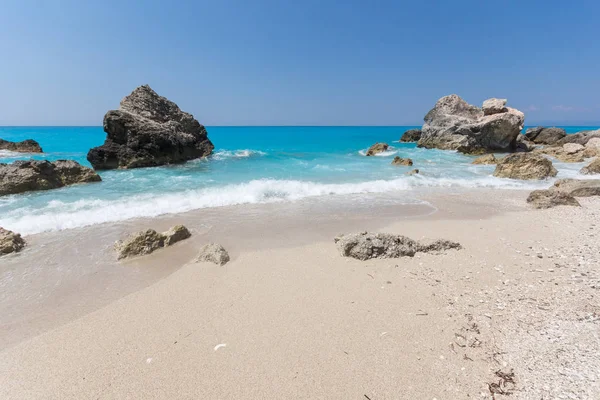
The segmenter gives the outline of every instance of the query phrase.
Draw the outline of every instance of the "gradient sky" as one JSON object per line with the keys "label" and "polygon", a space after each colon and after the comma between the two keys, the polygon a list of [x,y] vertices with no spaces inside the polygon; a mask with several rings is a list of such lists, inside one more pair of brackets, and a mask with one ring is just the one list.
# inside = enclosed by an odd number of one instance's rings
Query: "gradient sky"
{"label": "gradient sky", "polygon": [[455,93],[478,106],[487,97],[507,97],[510,105],[526,112],[526,125],[543,124],[600,125],[600,1],[483,1],[338,1],[316,0],[163,1],[3,0],[0,11],[0,125],[100,125],[105,111],[118,107],[120,99],[144,82],[208,125],[421,125],[422,118],[440,96]]}

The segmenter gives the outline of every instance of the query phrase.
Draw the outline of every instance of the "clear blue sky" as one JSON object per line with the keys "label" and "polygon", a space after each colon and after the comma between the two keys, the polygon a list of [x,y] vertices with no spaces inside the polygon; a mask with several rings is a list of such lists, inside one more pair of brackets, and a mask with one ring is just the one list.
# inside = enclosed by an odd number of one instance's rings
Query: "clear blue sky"
{"label": "clear blue sky", "polygon": [[600,124],[600,0],[493,1],[401,1],[253,0],[170,1],[3,0],[0,9],[0,125],[100,125],[105,112],[118,106],[120,99],[140,84],[147,83],[207,125],[393,125],[421,124],[422,118],[439,97],[453,92],[478,105],[487,97],[507,97],[510,105],[526,112],[526,124]]}

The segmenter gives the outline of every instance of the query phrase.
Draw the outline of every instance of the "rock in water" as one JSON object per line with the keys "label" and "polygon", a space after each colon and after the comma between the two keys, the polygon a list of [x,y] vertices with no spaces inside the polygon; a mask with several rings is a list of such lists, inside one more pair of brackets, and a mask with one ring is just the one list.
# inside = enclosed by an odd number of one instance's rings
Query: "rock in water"
{"label": "rock in water", "polygon": [[532,204],[533,207],[539,209],[545,209],[550,208],[561,205],[574,206],[580,206],[579,202],[569,193],[548,189],[550,190],[536,190],[530,193],[527,199],[528,203]]}
{"label": "rock in water", "polygon": [[366,153],[366,156],[373,156],[377,154],[388,150],[389,145],[385,143],[376,143],[369,148]]}
{"label": "rock in water", "polygon": [[417,252],[432,252],[437,253],[449,249],[461,249],[460,244],[444,240],[440,240],[423,242],[418,242],[405,236],[383,233],[373,233],[363,232],[358,234],[340,235],[334,239],[342,256],[355,258],[361,260],[366,260],[376,258],[397,258],[406,256],[410,257],[414,256]]}
{"label": "rock in water", "polygon": [[31,160],[32,161],[17,161],[11,164],[0,164],[0,195],[16,194],[29,191],[53,189],[79,183],[97,182],[101,181],[101,177],[91,169],[83,166],[72,160],[60,160],[52,162]]}
{"label": "rock in water", "polygon": [[197,258],[196,262],[210,262],[221,266],[225,264],[230,261],[230,257],[227,251],[219,244],[213,243],[209,243],[201,248],[200,252]]}
{"label": "rock in water", "polygon": [[415,175],[420,173],[419,169],[414,169],[412,170],[407,172],[406,175]]}
{"label": "rock in water", "polygon": [[588,175],[593,174],[600,174],[600,157],[598,157],[588,165],[581,169],[580,173]]}
{"label": "rock in water", "polygon": [[412,129],[405,131],[400,140],[402,142],[418,142],[421,136],[422,131],[419,129]]}
{"label": "rock in water", "polygon": [[553,166],[551,161],[539,154],[527,153],[515,153],[507,156],[498,161],[495,171],[493,175],[497,177],[504,178],[529,180],[542,179],[556,176],[558,172]]}
{"label": "rock in water", "polygon": [[565,192],[575,197],[581,197],[600,196],[600,180],[594,179],[561,179],[556,181],[552,189],[558,191]]}
{"label": "rock in water", "polygon": [[170,246],[179,241],[189,238],[192,235],[184,225],[178,225],[163,233],[159,233],[152,229],[135,233],[131,235],[124,240],[115,242],[115,249],[118,253],[118,259],[120,259],[149,254],[160,248]]}
{"label": "rock in water", "polygon": [[600,138],[600,128],[599,130],[589,131],[583,131],[573,134],[566,135],[566,136],[559,140],[556,144],[561,146],[567,143],[577,143],[585,146],[591,139],[596,138]]}
{"label": "rock in water", "polygon": [[4,229],[0,226],[0,256],[8,254],[15,252],[19,252],[21,250],[25,247],[26,243],[22,238],[20,234]]}
{"label": "rock in water", "polygon": [[567,136],[565,129],[553,127],[549,128],[538,126],[540,127],[530,128],[526,129],[525,137],[529,140],[536,144],[551,145],[557,144],[557,142]]}
{"label": "rock in water", "polygon": [[19,142],[12,142],[0,139],[0,150],[6,150],[15,152],[30,153],[43,153],[42,149],[38,142],[30,139]]}
{"label": "rock in water", "polygon": [[494,154],[486,154],[486,155],[476,158],[472,163],[472,164],[477,165],[489,165],[496,164],[497,160]]}
{"label": "rock in water", "polygon": [[177,105],[153,91],[147,84],[137,88],[120,102],[120,109],[107,112],[104,118],[104,131],[108,134],[104,144],[89,151],[87,158],[95,169],[135,168],[156,166],[183,162],[211,155],[214,146],[208,138],[206,129],[191,114],[181,111]]}
{"label": "rock in water", "polygon": [[397,156],[395,156],[391,164],[393,165],[400,166],[411,166],[414,164],[413,163],[412,159],[408,158],[405,159]]}
{"label": "rock in water", "polygon": [[[466,102],[457,95],[450,95],[439,99],[435,106],[424,118],[425,122],[423,126],[421,138],[418,143],[419,147],[455,150],[470,154],[479,154],[494,151],[512,151],[516,149],[516,140],[522,128],[524,120],[524,114],[518,110],[507,107],[506,111],[485,115],[483,110]],[[487,111],[491,112],[498,109],[488,103]],[[497,105],[497,98],[492,103]]]}

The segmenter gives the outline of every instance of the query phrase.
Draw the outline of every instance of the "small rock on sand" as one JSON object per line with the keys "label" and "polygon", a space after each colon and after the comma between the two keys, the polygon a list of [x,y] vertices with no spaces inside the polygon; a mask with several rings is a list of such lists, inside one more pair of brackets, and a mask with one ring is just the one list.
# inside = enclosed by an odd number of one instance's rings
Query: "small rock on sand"
{"label": "small rock on sand", "polygon": [[0,256],[11,253],[20,251],[25,247],[26,243],[22,238],[20,234],[5,229],[0,226]]}
{"label": "small rock on sand", "polygon": [[160,248],[170,246],[179,241],[189,238],[191,234],[187,228],[182,225],[178,225],[163,233],[159,233],[152,229],[135,233],[126,238],[125,240],[115,242],[115,248],[118,253],[118,259],[120,259],[149,254]]}
{"label": "small rock on sand", "polygon": [[574,206],[580,206],[579,202],[569,193],[549,189],[547,190],[536,190],[530,193],[526,201],[531,204],[534,208],[541,209],[545,209],[550,208],[561,205]]}
{"label": "small rock on sand", "polygon": [[221,266],[225,264],[230,261],[230,257],[227,251],[219,244],[213,243],[209,243],[202,247],[198,256],[195,262],[210,262]]}

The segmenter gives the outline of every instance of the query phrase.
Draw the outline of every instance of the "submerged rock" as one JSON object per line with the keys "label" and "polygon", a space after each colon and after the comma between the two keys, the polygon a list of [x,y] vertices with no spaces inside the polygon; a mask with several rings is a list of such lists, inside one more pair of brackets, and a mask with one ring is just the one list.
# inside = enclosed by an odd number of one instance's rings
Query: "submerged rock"
{"label": "submerged rock", "polygon": [[472,163],[472,164],[477,165],[489,165],[496,164],[498,160],[496,158],[493,154],[486,154],[475,159]]}
{"label": "submerged rock", "polygon": [[600,174],[600,157],[599,157],[594,160],[588,165],[581,169],[580,173],[587,175],[594,174]]}
{"label": "submerged rock", "polygon": [[404,132],[400,140],[400,142],[418,142],[421,136],[422,132],[420,129],[411,129]]}
{"label": "submerged rock", "polygon": [[402,158],[398,156],[395,156],[391,164],[393,165],[400,166],[411,166],[414,164],[413,163],[412,159],[408,158]]}
{"label": "submerged rock", "polygon": [[414,169],[412,170],[407,172],[406,175],[415,175],[420,173],[419,169]]}
{"label": "submerged rock", "polygon": [[460,249],[461,247],[459,243],[443,240],[420,242],[416,241],[405,236],[383,233],[373,233],[363,232],[357,234],[341,235],[335,238],[334,240],[342,256],[355,258],[361,260],[366,260],[376,258],[397,258],[406,256],[410,257],[414,256],[417,252],[440,252],[449,249]]}
{"label": "submerged rock", "polygon": [[389,145],[385,143],[376,143],[369,148],[366,153],[366,156],[373,156],[377,154],[388,150]]}
{"label": "submerged rock", "polygon": [[6,150],[15,152],[30,153],[43,153],[41,146],[35,140],[29,139],[19,142],[13,142],[0,139],[0,150]]}
{"label": "submerged rock", "polygon": [[21,251],[25,247],[26,243],[22,238],[20,234],[5,229],[0,226],[0,256],[12,253]]}
{"label": "submerged rock", "polygon": [[558,191],[564,192],[569,194],[575,197],[581,197],[600,196],[600,180],[594,179],[561,179],[556,181],[552,189]]}
{"label": "submerged rock", "polygon": [[556,176],[558,172],[553,166],[551,161],[541,155],[532,153],[514,153],[507,156],[498,161],[495,171],[493,175],[497,177],[504,178],[530,180],[538,180]]}
{"label": "submerged rock", "polygon": [[135,168],[156,166],[183,162],[211,155],[214,146],[208,138],[206,129],[191,114],[181,111],[177,105],[153,91],[147,84],[137,88],[120,102],[120,109],[108,111],[105,116],[103,124],[107,137],[104,144],[89,151],[87,158],[95,169]]}
{"label": "submerged rock", "polygon": [[32,161],[17,161],[11,164],[0,164],[0,195],[16,194],[29,191],[53,189],[75,184],[82,183],[97,182],[101,181],[100,176],[91,169],[83,166],[72,160],[60,160],[52,162],[31,160]]}
{"label": "submerged rock", "polygon": [[498,99],[491,99],[486,109],[493,114],[486,115],[482,109],[469,104],[457,95],[450,95],[439,99],[435,106],[424,118],[425,122],[423,126],[421,138],[418,143],[419,147],[455,150],[470,154],[480,154],[495,151],[512,151],[516,149],[516,140],[522,128],[524,120],[524,113],[508,107],[503,111],[498,112]]}
{"label": "submerged rock", "polygon": [[538,126],[540,127],[530,128],[526,129],[525,137],[529,140],[536,144],[551,145],[558,144],[556,143],[567,135],[565,130],[561,128],[552,127],[550,128]]}
{"label": "submerged rock", "polygon": [[550,189],[545,190],[536,190],[530,193],[526,201],[531,204],[534,208],[541,209],[545,209],[550,208],[561,205],[574,206],[580,206],[579,202],[570,194],[565,192],[558,191]]}
{"label": "submerged rock", "polygon": [[178,225],[163,233],[159,233],[152,229],[138,232],[133,234],[121,241],[115,242],[115,249],[118,253],[118,259],[120,259],[149,254],[160,248],[167,247],[172,245],[182,240],[189,238],[191,234],[187,228],[182,225]]}
{"label": "submerged rock", "polygon": [[198,256],[195,262],[210,262],[219,265],[224,265],[231,260],[228,253],[220,244],[213,243],[209,243],[202,247]]}

